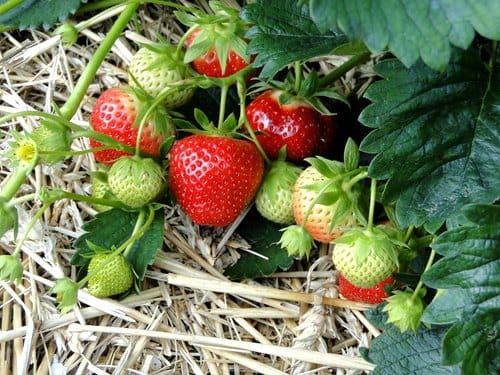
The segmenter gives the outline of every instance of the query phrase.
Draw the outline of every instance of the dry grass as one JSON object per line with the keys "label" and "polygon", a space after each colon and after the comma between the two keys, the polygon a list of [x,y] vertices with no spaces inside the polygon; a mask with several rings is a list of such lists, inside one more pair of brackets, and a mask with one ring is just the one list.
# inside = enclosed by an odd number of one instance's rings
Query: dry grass
{"label": "dry grass", "polygon": [[[329,255],[331,249],[325,245],[316,250],[306,266],[298,261],[293,269],[264,278],[237,283],[228,281],[222,274],[224,267],[237,260],[237,249],[249,249],[248,243],[230,232],[197,227],[176,207],[167,208],[164,246],[148,271],[140,293],[121,301],[97,299],[83,290],[79,293],[79,305],[74,311],[62,316],[58,312],[54,298],[48,291],[56,279],[66,275],[74,278],[77,270],[68,263],[73,251],[72,243],[81,233],[81,225],[96,214],[88,204],[65,200],[53,205],[30,233],[22,254],[25,272],[20,286],[0,282],[1,316],[0,349],[0,374],[6,374],[223,374],[347,374],[364,373],[374,367],[360,358],[359,347],[369,345],[371,339],[379,333],[364,317],[361,311],[367,306],[338,299],[336,276]],[[62,105],[70,94],[80,73],[112,22],[111,14],[83,31],[77,43],[70,47],[63,46],[58,37],[42,31],[11,32],[0,34],[0,116],[29,108],[52,113],[52,104]],[[137,25],[146,25],[139,34],[131,24],[100,69],[73,121],[85,127],[93,103],[102,90],[125,82],[127,65],[140,40],[153,40],[158,32],[175,43],[181,31],[171,15],[154,6],[140,8]],[[41,165],[28,177],[18,195],[38,193],[44,185],[88,195],[90,186],[88,171],[95,170],[95,162],[90,155],[74,157],[52,167]],[[0,152],[7,151],[12,129],[29,132],[39,125],[36,118],[19,118],[1,126]],[[41,205],[36,198],[19,206],[20,233]],[[356,80],[368,82],[370,70],[368,65],[366,71],[349,73],[342,82],[347,91],[358,85]],[[16,245],[10,231],[0,241],[0,253],[11,253]],[[320,59],[320,67],[327,71],[343,62],[342,56]],[[8,159],[1,157],[0,162],[0,182],[11,173]],[[79,139],[72,144],[75,150],[88,148],[87,140]]]}

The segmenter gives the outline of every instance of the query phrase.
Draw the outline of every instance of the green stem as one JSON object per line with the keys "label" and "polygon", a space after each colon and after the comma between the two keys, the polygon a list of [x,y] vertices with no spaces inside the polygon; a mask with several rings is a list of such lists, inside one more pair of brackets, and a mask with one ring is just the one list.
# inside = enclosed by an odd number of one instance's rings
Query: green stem
{"label": "green stem", "polygon": [[138,0],[131,0],[124,9],[97,49],[92,58],[87,64],[69,98],[61,109],[62,116],[67,119],[71,119],[76,112],[88,88],[95,76],[99,68],[116,41],[119,37],[132,17],[135,13],[140,3]]}
{"label": "green stem", "polygon": [[53,190],[48,193],[52,197],[48,199],[53,201],[65,199],[76,201],[80,201],[96,205],[103,205],[111,207],[123,209],[128,207],[119,201],[111,199],[100,198],[68,192],[61,190]]}
{"label": "green stem", "polygon": [[10,0],[0,5],[0,15],[2,15],[23,2],[23,0]]}
{"label": "green stem", "polygon": [[228,85],[224,84],[221,87],[220,101],[219,108],[219,113],[217,129],[221,129],[223,122],[224,122],[227,99],[227,98],[229,87]]}
{"label": "green stem", "polygon": [[10,201],[15,195],[19,189],[26,179],[26,178],[31,172],[36,164],[31,164],[23,166],[17,167],[9,177],[9,178],[5,184],[2,188],[0,192],[0,198],[2,198],[6,201]]}
{"label": "green stem", "polygon": [[[436,252],[432,249],[428,259],[427,263],[423,272],[424,273],[432,266],[435,256]],[[419,282],[416,287],[411,297],[411,301],[413,301],[418,295],[420,290],[423,286],[424,284],[422,280],[422,278],[420,278]]]}
{"label": "green stem", "polygon": [[370,200],[369,211],[367,229],[369,231],[371,231],[373,227],[374,214],[375,210],[376,193],[377,181],[377,180],[373,178],[371,179],[370,192]]}
{"label": "green stem", "polygon": [[[153,206],[149,204],[149,215],[147,221],[143,224],[145,213],[142,208],[138,216],[134,230],[131,236],[115,250],[110,255],[116,255],[120,254],[125,251],[124,256],[126,256],[126,252],[131,250],[132,246],[139,238],[143,236],[146,231],[152,223],[154,219],[155,213]],[[92,276],[100,271],[99,269],[93,273],[89,273],[82,279],[78,283],[78,287],[81,288]],[[105,263],[100,266],[105,267]]]}
{"label": "green stem", "polygon": [[102,9],[107,9],[127,2],[127,0],[102,0],[98,1],[84,4],[78,9],[77,14],[83,14],[85,13],[98,11]]}
{"label": "green stem", "polygon": [[370,52],[364,52],[359,54],[355,55],[343,64],[331,72],[320,79],[319,80],[319,87],[325,87],[329,85],[334,82],[348,72],[348,71],[362,63],[363,63],[369,60],[371,55]]}
{"label": "green stem", "polygon": [[403,240],[403,241],[406,245],[410,239],[415,227],[412,225],[408,227]]}
{"label": "green stem", "polygon": [[263,158],[267,165],[271,163],[271,162],[265,151],[260,143],[257,138],[253,129],[250,125],[246,115],[246,94],[247,90],[246,89],[246,85],[245,81],[242,76],[237,82],[237,91],[239,99],[240,111],[240,117],[238,122],[240,127],[243,123],[245,125],[245,129],[256,146]]}
{"label": "green stem", "polygon": [[294,72],[295,76],[294,89],[294,93],[297,94],[299,92],[301,84],[302,78],[302,66],[300,61],[296,61],[294,64]]}
{"label": "green stem", "polygon": [[36,196],[35,192],[30,194],[27,194],[23,196],[15,198],[13,198],[9,201],[9,205],[13,206],[29,201],[33,200]]}

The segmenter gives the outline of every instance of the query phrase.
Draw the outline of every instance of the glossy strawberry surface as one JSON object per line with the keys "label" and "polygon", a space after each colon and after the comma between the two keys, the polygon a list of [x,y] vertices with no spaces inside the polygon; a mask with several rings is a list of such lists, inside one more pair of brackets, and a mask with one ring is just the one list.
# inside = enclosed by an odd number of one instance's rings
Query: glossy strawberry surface
{"label": "glossy strawberry surface", "polygon": [[[138,127],[133,125],[141,106],[141,102],[131,90],[121,87],[117,87],[108,89],[101,94],[96,102],[91,115],[90,122],[94,130],[107,135],[119,142],[135,148],[138,132]],[[140,147],[142,152],[157,158],[160,153],[160,147],[165,138],[159,134],[155,134],[154,126],[152,122],[148,121],[141,136]],[[109,165],[111,165],[120,157],[129,153],[114,149],[93,152],[97,161]],[[90,144],[92,148],[99,147],[103,144],[90,138]]]}
{"label": "glossy strawberry surface", "polygon": [[383,280],[373,287],[367,288],[358,287],[349,282],[346,278],[339,273],[338,278],[339,292],[343,297],[352,301],[368,303],[373,304],[378,304],[384,301],[384,299],[388,297],[387,293],[385,291],[385,285],[389,285],[394,283],[394,280],[390,276]]}
{"label": "glossy strawberry surface", "polygon": [[184,138],[176,142],[170,151],[169,178],[169,186],[178,203],[194,222],[201,225],[220,226],[225,226],[233,222],[251,201],[255,195],[262,179],[264,170],[264,162],[254,143],[248,141],[222,136],[196,134]]}
{"label": "glossy strawberry surface", "polygon": [[317,155],[327,155],[333,145],[335,130],[335,125],[331,116],[323,115],[307,103],[297,100],[285,105],[280,105],[278,99],[281,92],[277,90],[268,90],[261,94],[250,103],[246,110],[246,115],[253,130],[260,133],[257,137],[268,156],[272,159],[276,159],[281,148],[286,145],[287,151],[287,159],[293,161],[301,161],[305,158]]}

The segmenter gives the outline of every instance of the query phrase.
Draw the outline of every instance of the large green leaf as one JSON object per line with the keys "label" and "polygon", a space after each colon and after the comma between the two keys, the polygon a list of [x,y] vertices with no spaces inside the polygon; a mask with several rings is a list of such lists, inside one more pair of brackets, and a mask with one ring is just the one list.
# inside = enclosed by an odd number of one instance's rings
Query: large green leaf
{"label": "large green leaf", "polygon": [[[28,0],[20,3],[19,5],[0,15],[0,28],[20,28],[18,29],[35,28],[41,26],[47,28],[59,21],[64,21],[67,17],[78,9],[81,3],[87,1],[77,0]],[[0,0],[0,5],[8,2],[10,0]]]}
{"label": "large green leaf", "polygon": [[257,56],[253,64],[258,67],[262,66],[261,76],[270,77],[288,64],[298,61],[304,61],[313,57],[330,53],[335,48],[347,42],[346,36],[336,28],[332,28],[327,33],[320,32],[316,25],[310,17],[307,6],[299,6],[295,0],[258,0],[247,5],[241,13],[242,18],[253,25],[248,32],[247,35],[250,40],[248,52]]}
{"label": "large green leaf", "polygon": [[411,374],[428,375],[443,375],[460,374],[460,370],[458,366],[445,366],[441,364],[441,342],[446,329],[442,327],[438,327],[431,329],[421,328],[417,333],[411,332],[402,333],[394,326],[388,328],[379,336],[372,341],[371,347],[366,358],[377,365],[371,375],[378,375]]}
{"label": "large green leaf", "polygon": [[381,1],[371,0],[309,0],[311,16],[321,30],[325,31],[334,26],[339,26],[350,38],[361,38],[372,52],[380,52],[387,48],[401,61],[407,66],[411,66],[420,58],[429,66],[435,69],[444,70],[451,56],[452,45],[466,49],[471,43],[475,35],[475,30],[484,37],[496,40],[500,39],[500,8],[498,0],[388,0]]}
{"label": "large green leaf", "polygon": [[377,154],[370,164],[369,171],[371,176],[380,179],[388,179],[383,195],[384,202],[396,202],[396,215],[402,225],[420,225],[426,222],[442,221],[456,214],[465,203],[491,203],[500,196],[500,177],[498,167],[500,163],[500,127],[498,121],[500,113],[500,57],[495,50],[489,65],[482,62],[478,51],[471,50],[463,52],[456,51],[447,70],[441,73],[433,70],[420,63],[408,69],[395,59],[386,60],[376,66],[376,70],[384,79],[373,84],[365,95],[374,102],[360,114],[360,122],[375,129],[363,141],[360,148],[365,152]]}
{"label": "large green leaf", "polygon": [[[73,245],[77,250],[71,260],[72,265],[87,266],[90,260],[90,256],[93,252],[88,243],[93,244],[105,249],[117,248],[127,240],[132,235],[139,213],[135,212],[124,211],[119,209],[113,209],[98,214],[94,219],[84,224],[82,228],[86,233],[82,235],[75,241]],[[143,236],[136,240],[131,249],[127,254],[127,258],[132,265],[140,280],[143,279],[148,265],[152,263],[157,253],[162,246],[163,242],[164,220],[164,212],[161,208],[155,211],[155,216],[152,223],[145,232]]]}
{"label": "large green leaf", "polygon": [[452,364],[463,362],[463,374],[486,374],[491,373],[492,368],[498,366],[497,355],[500,349],[498,334],[500,327],[500,206],[486,205],[469,205],[464,208],[464,216],[469,220],[468,224],[449,230],[438,237],[432,245],[433,249],[443,257],[424,273],[423,280],[428,286],[445,290],[427,307],[422,320],[432,324],[454,324],[447,333],[444,339],[443,358],[445,363]]}

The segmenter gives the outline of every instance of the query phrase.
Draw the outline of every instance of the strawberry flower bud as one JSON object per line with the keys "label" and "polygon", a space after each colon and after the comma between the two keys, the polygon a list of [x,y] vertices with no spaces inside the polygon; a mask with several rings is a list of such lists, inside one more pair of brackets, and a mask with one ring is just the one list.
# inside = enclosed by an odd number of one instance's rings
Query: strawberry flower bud
{"label": "strawberry flower bud", "polygon": [[420,295],[414,295],[412,291],[409,289],[405,291],[395,291],[393,295],[386,299],[387,305],[383,307],[383,311],[388,313],[388,323],[392,323],[401,330],[402,333],[410,329],[416,332],[420,323],[424,308],[424,303]]}
{"label": "strawberry flower bud", "polygon": [[283,248],[287,250],[289,256],[294,256],[301,257],[305,255],[309,256],[310,251],[315,245],[314,241],[310,234],[303,226],[292,225],[288,227],[283,229],[283,233],[279,242],[278,242],[281,246]]}
{"label": "strawberry flower bud", "polygon": [[[39,127],[35,129],[31,135],[31,137],[36,143],[38,149],[41,155],[47,164],[52,165],[63,160],[65,157],[64,152],[69,152],[71,143],[72,141],[69,129],[62,125],[54,122],[47,121],[43,121]],[[45,151],[47,154],[43,155]]]}
{"label": "strawberry flower bud", "polygon": [[2,255],[0,258],[0,279],[12,282],[19,283],[22,277],[23,273],[23,268],[22,264],[18,258],[18,257],[11,255]]}
{"label": "strawberry flower bud", "polygon": [[68,278],[63,278],[56,281],[55,285],[50,289],[50,293],[56,294],[56,300],[58,303],[58,307],[61,311],[61,314],[71,311],[77,302],[78,288],[79,290],[78,284]]}

